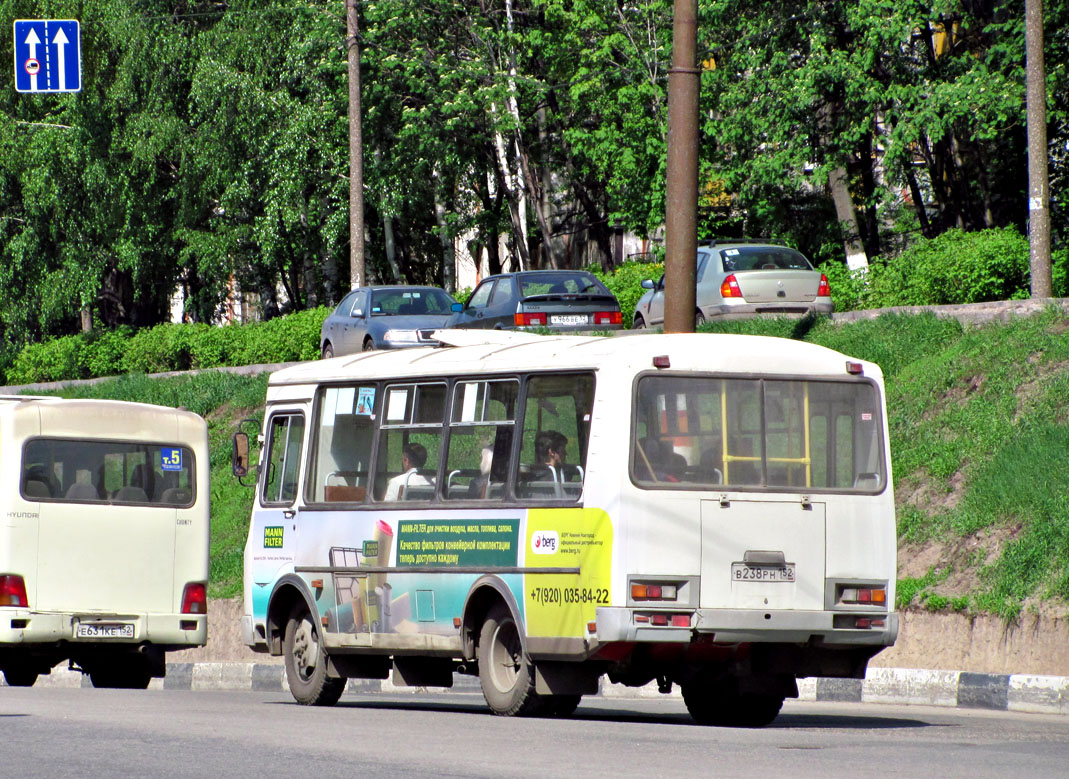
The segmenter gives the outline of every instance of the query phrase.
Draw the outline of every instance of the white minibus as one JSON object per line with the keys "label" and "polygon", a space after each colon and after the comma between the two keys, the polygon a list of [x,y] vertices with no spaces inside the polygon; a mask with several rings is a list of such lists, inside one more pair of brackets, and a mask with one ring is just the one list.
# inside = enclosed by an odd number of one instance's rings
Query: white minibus
{"label": "white minibus", "polygon": [[146,688],[151,678],[165,675],[165,652],[205,645],[207,635],[206,608],[209,544],[209,461],[206,423],[200,416],[184,410],[129,402],[0,395],[0,590],[0,667],[9,686],[29,686],[63,660],[87,674],[95,687]]}
{"label": "white minibus", "polygon": [[[626,686],[680,687],[687,708],[700,723],[755,726],[771,723],[802,677],[863,678],[868,660],[895,640],[896,533],[882,376],[878,366],[814,345],[776,338],[702,334],[573,337],[449,330],[436,333],[441,346],[357,355],[293,366],[269,379],[255,504],[245,553],[243,637],[250,648],[284,656],[289,689],[302,704],[336,703],[347,678],[391,678],[395,685],[452,686],[455,673],[477,675],[489,708],[501,715],[567,715],[605,679]],[[248,436],[235,435],[235,473],[248,471]]]}

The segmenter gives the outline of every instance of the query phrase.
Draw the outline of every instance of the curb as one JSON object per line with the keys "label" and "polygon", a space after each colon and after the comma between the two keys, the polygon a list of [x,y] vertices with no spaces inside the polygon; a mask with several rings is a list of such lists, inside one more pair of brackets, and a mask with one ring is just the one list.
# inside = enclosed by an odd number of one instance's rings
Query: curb
{"label": "curb", "polygon": [[[798,700],[860,703],[921,705],[971,709],[1069,715],[1069,677],[1017,674],[1013,675],[918,669],[870,668],[865,679],[800,679]],[[248,691],[281,692],[286,690],[285,668],[282,664],[232,662],[228,663],[168,663],[166,678],[152,680],[149,689],[199,691]],[[456,676],[453,688],[398,687],[387,680],[349,679],[346,693],[431,694],[481,694],[477,677]],[[597,696],[606,699],[639,699],[661,697],[655,682],[636,689],[614,685],[603,678]],[[56,668],[51,674],[39,677],[36,686],[58,688],[92,687],[88,677],[66,668]],[[675,686],[669,697],[682,700],[679,688]]]}

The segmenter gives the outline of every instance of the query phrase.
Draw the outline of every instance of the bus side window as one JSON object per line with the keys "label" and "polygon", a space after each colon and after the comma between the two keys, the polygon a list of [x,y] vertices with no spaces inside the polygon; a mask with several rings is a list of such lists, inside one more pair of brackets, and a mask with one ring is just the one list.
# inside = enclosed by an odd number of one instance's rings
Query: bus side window
{"label": "bus side window", "polygon": [[377,394],[377,387],[373,385],[359,385],[355,387],[332,387],[321,390],[316,419],[316,447],[306,486],[306,499],[310,502],[347,503],[362,502],[366,499]]}
{"label": "bus side window", "polygon": [[437,474],[441,451],[442,431],[446,408],[446,385],[440,381],[425,384],[389,385],[384,390],[384,410],[380,430],[373,488],[375,501],[426,501],[434,498],[437,487]]}
{"label": "bus side window", "polygon": [[449,448],[445,472],[446,483],[442,495],[445,500],[480,500],[503,499],[512,446],[514,424],[520,383],[514,379],[505,380],[458,382],[454,388],[450,425]]}
{"label": "bus side window", "polygon": [[548,375],[533,376],[528,380],[523,422],[523,436],[515,490],[517,498],[536,501],[555,500],[576,501],[581,497],[585,475],[587,444],[589,437],[590,414],[593,404],[594,380],[590,374]]}
{"label": "bus side window", "polygon": [[267,466],[263,483],[262,502],[267,503],[292,504],[296,496],[304,429],[304,419],[302,414],[277,414],[270,419],[267,446]]}

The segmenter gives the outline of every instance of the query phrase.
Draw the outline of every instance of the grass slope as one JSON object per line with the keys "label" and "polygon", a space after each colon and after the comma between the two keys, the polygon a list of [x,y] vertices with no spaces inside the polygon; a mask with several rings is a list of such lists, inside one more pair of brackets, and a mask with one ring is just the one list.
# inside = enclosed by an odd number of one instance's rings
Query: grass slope
{"label": "grass slope", "polygon": [[[1025,609],[1066,613],[1069,591],[1069,318],[1053,310],[1040,316],[964,330],[959,323],[930,315],[909,316],[886,315],[871,321],[834,325],[827,321],[756,321],[707,324],[702,331],[759,334],[811,341],[881,365],[886,376],[900,542],[899,606],[994,613],[1012,620]],[[212,596],[228,596],[240,593],[242,552],[253,492],[238,485],[229,472],[229,442],[238,420],[261,413],[267,378],[210,373],[161,381],[132,376],[59,393],[69,397],[108,397],[186,407],[208,418],[212,450]]]}

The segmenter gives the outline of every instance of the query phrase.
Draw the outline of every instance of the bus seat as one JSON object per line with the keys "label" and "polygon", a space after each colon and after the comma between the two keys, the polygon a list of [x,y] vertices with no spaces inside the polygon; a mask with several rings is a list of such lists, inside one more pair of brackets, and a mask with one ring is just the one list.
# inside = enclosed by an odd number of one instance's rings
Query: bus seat
{"label": "bus seat", "polygon": [[116,491],[112,499],[113,501],[123,503],[149,503],[146,491],[140,487],[134,486],[125,486]]}
{"label": "bus seat", "polygon": [[168,505],[185,505],[189,503],[191,498],[191,494],[189,490],[180,488],[168,488],[160,495],[159,502]]}
{"label": "bus seat", "polygon": [[96,501],[101,500],[96,488],[93,485],[77,482],[68,487],[64,497],[69,500]]}
{"label": "bus seat", "polygon": [[24,484],[23,491],[26,497],[43,498],[51,498],[52,494],[46,482],[35,479],[27,479]]}

